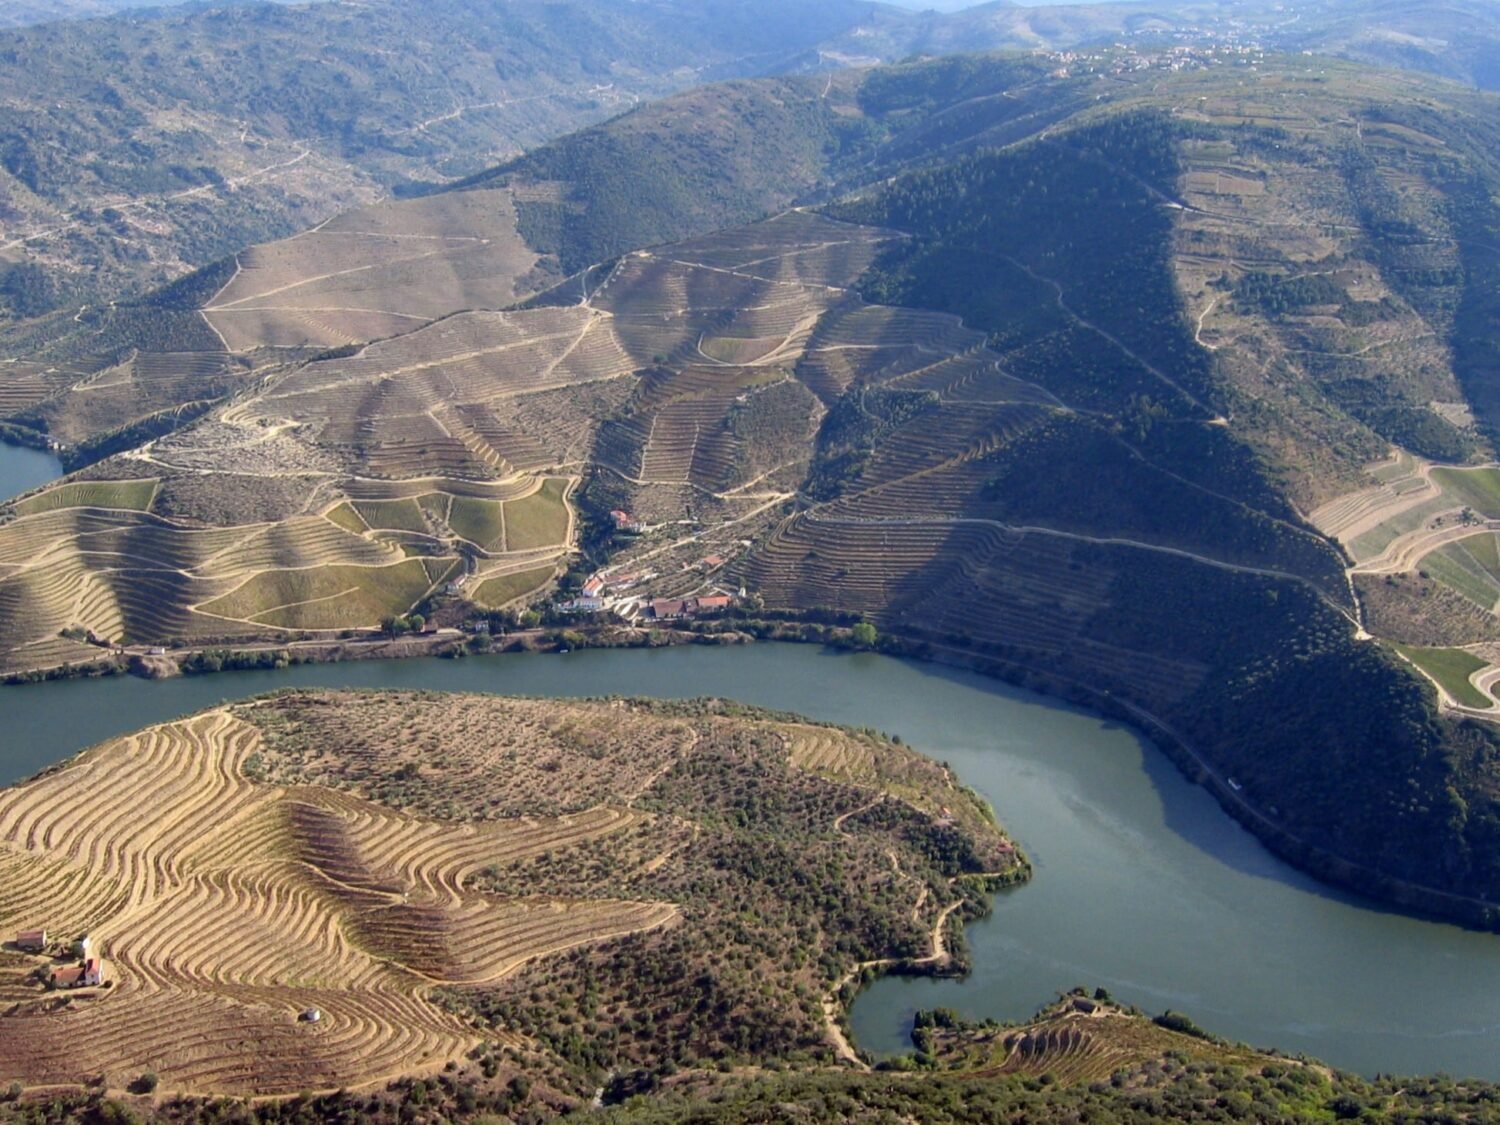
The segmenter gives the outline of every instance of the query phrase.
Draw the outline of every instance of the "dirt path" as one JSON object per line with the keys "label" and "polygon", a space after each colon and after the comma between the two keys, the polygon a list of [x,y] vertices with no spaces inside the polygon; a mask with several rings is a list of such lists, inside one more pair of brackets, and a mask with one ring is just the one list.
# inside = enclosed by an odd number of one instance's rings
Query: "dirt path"
{"label": "dirt path", "polygon": [[[868,969],[889,969],[900,965],[915,966],[946,963],[952,957],[946,939],[946,928],[951,917],[967,900],[961,895],[940,910],[932,927],[929,942],[931,953],[915,959],[882,958],[858,962],[841,977],[822,1001],[827,1036],[839,1060],[863,1071],[870,1071],[870,1067],[860,1056],[844,1030],[843,1021],[845,1014],[841,998],[844,989]],[[894,850],[886,853],[898,878],[916,884],[919,890],[913,910],[913,921],[918,921],[929,896],[927,887],[903,871]],[[844,826],[850,820],[886,802],[888,795],[882,792],[866,804],[845,812],[835,818],[832,825],[835,832],[845,834]],[[964,878],[975,877],[965,875],[949,879],[950,886]]]}
{"label": "dirt path", "polygon": [[1228,421],[1203,403],[1183,386],[1160,369],[1139,355],[1115,336],[1083,317],[1067,304],[1062,286],[1058,282],[1037,273],[1024,263],[1006,254],[1003,258],[1035,280],[1050,287],[1054,290],[1057,305],[1064,314],[1081,326],[1098,335],[1129,357],[1160,381],[1171,388],[1193,405],[1205,413],[1214,424],[1224,424]]}
{"label": "dirt path", "polygon": [[1206,319],[1214,310],[1222,299],[1222,295],[1216,295],[1213,299],[1197,318],[1195,333],[1195,342],[1200,346],[1211,352],[1219,350],[1219,345],[1206,343],[1202,338]]}
{"label": "dirt path", "polygon": [[967,517],[937,517],[902,519],[825,518],[814,511],[806,515],[810,522],[856,526],[953,526],[965,524],[992,526],[1011,533],[1040,535],[1105,546],[1117,546],[1148,551],[1183,558],[1222,570],[1266,577],[1298,583],[1310,589],[1327,604],[1347,619],[1359,625],[1349,610],[1331,599],[1327,593],[1303,576],[1270,568],[1231,563],[1184,549],[1120,537],[1093,536],[1036,525],[1014,525],[995,520]]}

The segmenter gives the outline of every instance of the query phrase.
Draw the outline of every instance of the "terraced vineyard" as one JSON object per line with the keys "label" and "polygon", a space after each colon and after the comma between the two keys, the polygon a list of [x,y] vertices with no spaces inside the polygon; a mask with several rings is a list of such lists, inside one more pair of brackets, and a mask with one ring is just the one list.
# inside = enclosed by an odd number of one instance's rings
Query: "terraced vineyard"
{"label": "terraced vineyard", "polygon": [[1173,1028],[1169,1016],[1155,1022],[1106,1000],[1090,999],[1077,989],[1022,1025],[977,1027],[941,1014],[936,1022],[929,1017],[916,1033],[928,1053],[942,1058],[945,1068],[990,1078],[1002,1075],[1047,1076],[1064,1088],[1107,1082],[1113,1075],[1172,1051],[1192,1056],[1199,1066],[1214,1064],[1245,1067],[1258,1065],[1259,1057],[1249,1048],[1215,1041]]}
{"label": "terraced vineyard", "polygon": [[[668,924],[678,915],[671,903],[548,897],[502,900],[466,889],[472,874],[483,864],[513,861],[624,831],[638,816],[604,806],[579,815],[463,825],[415,818],[317,787],[279,788],[253,782],[246,775],[262,736],[248,719],[217,711],[101,747],[58,773],[0,796],[0,833],[8,879],[0,912],[11,929],[37,917],[61,932],[90,932],[119,974],[114,986],[59,1011],[39,997],[14,1003],[0,1030],[0,1072],[36,1083],[73,1082],[81,1070],[125,1074],[153,1068],[174,1088],[206,1092],[287,1093],[433,1069],[474,1043],[471,1030],[424,1000],[435,985],[495,980],[528,960],[578,945]],[[296,1012],[313,1005],[324,1014],[318,1025],[298,1024]]]}
{"label": "terraced vineyard", "polygon": [[460,308],[506,307],[519,297],[516,281],[538,261],[515,231],[515,214],[508,192],[476,191],[380,205],[349,212],[291,239],[256,247],[238,257],[235,275],[205,306],[203,315],[230,351],[245,352],[260,347],[333,347],[403,334]]}
{"label": "terraced vineyard", "polygon": [[[825,310],[859,304],[844,289],[885,237],[880,232],[794,212],[759,226],[628,258],[570,304],[453,315],[344,355],[273,371],[249,394],[188,427],[15,504],[13,521],[0,529],[0,610],[8,626],[5,671],[87,657],[90,649],[57,641],[73,629],[113,643],[226,640],[367,628],[408,611],[463,574],[484,604],[507,604],[546,585],[573,547],[575,519],[569,494],[590,461],[618,474],[626,504],[677,518],[704,494],[723,495],[726,510],[754,508],[728,494],[776,470],[805,463],[823,408],[794,375]],[[359,265],[390,239],[417,250],[425,271],[457,268],[428,242],[491,245],[453,232],[497,205],[482,191],[421,209],[399,204],[347,216],[289,244],[262,249],[214,301],[212,308],[274,311],[258,302],[269,293],[306,314],[323,300],[354,301],[337,286],[354,285],[371,308],[390,303],[388,284]],[[459,297],[412,275],[405,259],[383,263],[395,287],[443,304]],[[329,276],[299,285],[314,261]],[[432,320],[436,305],[412,315]]]}
{"label": "terraced vineyard", "polygon": [[1322,531],[1341,542],[1352,559],[1349,576],[1361,594],[1370,631],[1389,641],[1408,663],[1434,682],[1445,704],[1472,712],[1495,711],[1500,670],[1489,642],[1500,627],[1500,556],[1496,538],[1500,528],[1500,496],[1496,489],[1497,471],[1494,467],[1440,466],[1398,450],[1391,458],[1371,464],[1366,471],[1374,483],[1322,506],[1309,517]]}
{"label": "terraced vineyard", "polygon": [[[149,1069],[173,1092],[288,1095],[439,1071],[481,1042],[473,1024],[437,993],[482,1006],[534,962],[547,962],[554,982],[574,979],[577,962],[557,955],[607,943],[618,951],[642,940],[667,941],[686,927],[715,927],[723,907],[689,892],[694,865],[733,834],[712,814],[732,759],[783,779],[832,843],[837,812],[899,786],[904,827],[867,829],[914,871],[928,862],[904,837],[956,804],[946,771],[888,743],[836,730],[815,730],[818,743],[832,750],[816,776],[791,763],[781,726],[752,716],[730,718],[706,709],[403,695],[291,694],[208,712],[105,744],[30,782],[0,793],[0,923],[12,930],[43,925],[58,934],[89,933],[110,966],[109,987],[81,990],[59,1005],[30,979],[43,957],[13,956],[0,961],[0,1077],[33,1085],[74,1085],[81,1074],[103,1074],[114,1087]],[[976,804],[941,814],[959,818],[968,846],[997,866],[1016,858]],[[500,890],[508,876],[559,856],[592,857],[591,889],[540,871],[525,889]],[[554,1080],[554,1045],[528,1028],[495,1025],[486,1039],[525,1047],[535,1076]],[[803,987],[793,960],[764,978],[776,990]],[[883,866],[856,847],[850,864]],[[322,1013],[315,1023],[297,1018],[309,1006]],[[677,970],[686,981],[698,970],[686,960]],[[858,781],[838,763],[858,760]],[[648,1036],[638,1049],[661,1051]]]}

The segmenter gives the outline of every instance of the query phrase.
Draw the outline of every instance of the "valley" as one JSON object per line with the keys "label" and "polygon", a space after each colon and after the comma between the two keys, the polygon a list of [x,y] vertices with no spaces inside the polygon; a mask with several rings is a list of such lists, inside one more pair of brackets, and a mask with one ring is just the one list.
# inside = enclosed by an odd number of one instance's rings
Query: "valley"
{"label": "valley", "polygon": [[[624,1121],[762,1114],[771,1096],[925,1118],[933,1098],[1014,1114],[1487,1117],[1487,1085],[1360,1079],[1218,1040],[1175,1011],[1150,1021],[1132,1003],[1173,1004],[1237,1037],[1339,1055],[1363,1071],[1489,1065],[1490,1024],[1427,970],[1459,959],[1484,981],[1500,916],[1500,157],[1491,18],[1464,2],[1441,13],[1461,51],[1418,36],[1419,5],[977,7],[947,14],[852,3],[433,3],[198,5],[0,29],[0,437],[0,514],[0,674],[13,698],[117,700],[120,717],[6,709],[38,774],[0,793],[0,920],[20,937],[0,958],[0,1078],[23,1085],[0,1113],[215,1115],[222,1095],[247,1119],[539,1119],[588,1106]],[[981,918],[1031,868],[989,807],[1065,876],[998,926]],[[1401,955],[1379,998],[1354,997],[1380,957]],[[970,673],[1061,700],[977,687]],[[1036,707],[1053,733],[1021,746]]]}
{"label": "valley", "polygon": [[[625,597],[572,609],[621,608],[637,637],[696,597],[753,623],[758,614],[871,625],[914,652],[959,658],[1143,724],[1272,846],[1328,879],[1408,905],[1488,926],[1498,826],[1485,795],[1490,729],[1463,722],[1483,701],[1471,653],[1421,655],[1419,635],[1392,632],[1368,608],[1377,565],[1336,530],[1341,497],[1370,486],[1365,467],[1400,446],[1433,463],[1437,481],[1482,480],[1492,432],[1477,326],[1488,314],[1486,216],[1475,186],[1490,176],[1486,94],[1328,61],[1286,60],[1245,85],[1252,64],[1133,70],[1128,49],[1104,66],[1059,76],[1026,59],[940,59],[811,83],[779,79],[697,90],[544,148],[453,193],[365,208],[290,240],[257,248],[112,315],[113,365],[66,382],[81,336],[63,331],[15,373],[17,392],[47,395],[8,420],[44,440],[64,434],[70,481],[12,504],[0,538],[0,610],[11,674],[109,658],[118,645],[185,651],[369,638],[416,621],[512,623],[613,584]],[[768,114],[780,123],[775,147],[736,193],[699,208],[622,206],[659,182],[665,199],[702,183]],[[1459,693],[1466,710],[1438,713],[1418,668]],[[841,201],[785,208],[796,187]]]}

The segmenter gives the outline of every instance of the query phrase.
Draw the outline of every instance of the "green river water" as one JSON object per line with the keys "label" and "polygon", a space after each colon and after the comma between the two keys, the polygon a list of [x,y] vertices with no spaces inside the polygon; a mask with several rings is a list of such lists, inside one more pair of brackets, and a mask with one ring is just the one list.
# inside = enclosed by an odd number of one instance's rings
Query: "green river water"
{"label": "green river water", "polygon": [[[1048,699],[964,673],[871,655],[832,654],[809,646],[758,645],[738,648],[689,648],[322,665],[150,683],[126,678],[0,688],[0,784],[10,784],[109,736],[274,688],[326,686],[474,691],[556,697],[622,694],[664,697],[720,696],[845,724],[877,727],[950,764],[988,799],[1036,865],[1033,882],[997,897],[992,916],[968,927],[975,972],[962,982],[885,978],[861,995],[850,1016],[858,1042],[880,1052],[904,1049],[913,1009],[942,1005],[975,1015],[1018,1020],[1072,985],[1101,986],[1151,1012],[1176,1007],[1219,1035],[1308,1054],[1365,1073],[1442,1071],[1500,1079],[1500,938],[1409,918],[1328,890],[1274,858],[1134,732]],[[7,447],[0,446],[0,497],[6,492]]]}

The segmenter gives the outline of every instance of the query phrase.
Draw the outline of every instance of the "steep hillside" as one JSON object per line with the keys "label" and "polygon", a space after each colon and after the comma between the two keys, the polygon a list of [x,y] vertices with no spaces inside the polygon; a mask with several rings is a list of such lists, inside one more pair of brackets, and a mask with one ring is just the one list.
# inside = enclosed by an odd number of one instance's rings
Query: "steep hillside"
{"label": "steep hillside", "polygon": [[[663,100],[538,150],[445,193],[357,209],[283,241],[251,248],[144,297],[47,316],[13,326],[0,343],[29,364],[0,371],[4,421],[63,445],[70,465],[81,465],[163,434],[202,413],[165,412],[165,396],[176,392],[183,402],[206,403],[246,384],[252,375],[319,351],[401,334],[453,311],[502,308],[556,284],[567,273],[640,246],[674,241],[761,218],[797,201],[827,194],[839,181],[965,145],[1031,134],[1064,115],[1077,97],[1041,81],[1043,63],[1027,58],[946,64],[922,81],[921,91],[856,75],[720,84]],[[139,368],[178,367],[224,366],[243,375],[234,384],[139,379]],[[988,102],[982,119],[947,118],[942,109],[976,99]]]}

